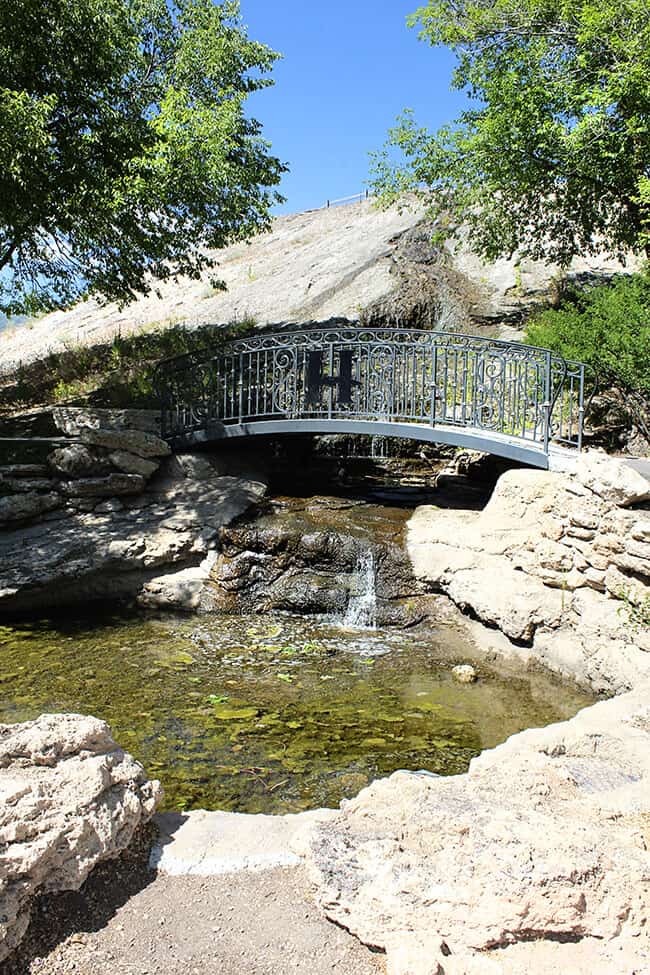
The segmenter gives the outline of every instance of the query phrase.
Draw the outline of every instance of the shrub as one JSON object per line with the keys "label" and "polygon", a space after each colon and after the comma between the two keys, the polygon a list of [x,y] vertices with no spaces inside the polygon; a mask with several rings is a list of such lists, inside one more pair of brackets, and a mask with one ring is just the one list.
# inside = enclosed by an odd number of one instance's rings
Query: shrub
{"label": "shrub", "polygon": [[531,344],[551,349],[568,359],[583,361],[593,367],[598,374],[602,383],[608,383],[641,392],[645,396],[650,396],[650,269],[646,268],[643,272],[617,277],[609,284],[596,286],[583,290],[574,289],[566,293],[559,308],[541,312],[530,321],[526,330],[526,341]]}

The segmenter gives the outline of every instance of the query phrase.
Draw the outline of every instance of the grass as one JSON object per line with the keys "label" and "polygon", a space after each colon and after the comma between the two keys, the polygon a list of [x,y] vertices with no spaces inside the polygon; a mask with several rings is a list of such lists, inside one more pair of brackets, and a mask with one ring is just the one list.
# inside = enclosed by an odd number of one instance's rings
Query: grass
{"label": "grass", "polygon": [[248,318],[221,326],[207,325],[190,331],[176,320],[154,323],[146,329],[125,337],[117,334],[110,342],[91,346],[70,344],[61,352],[50,354],[2,377],[5,389],[0,384],[0,416],[9,416],[26,409],[54,404],[75,406],[155,408],[157,404],[154,382],[155,367],[163,359],[209,346],[216,350],[228,340],[250,333],[256,326],[255,319]]}

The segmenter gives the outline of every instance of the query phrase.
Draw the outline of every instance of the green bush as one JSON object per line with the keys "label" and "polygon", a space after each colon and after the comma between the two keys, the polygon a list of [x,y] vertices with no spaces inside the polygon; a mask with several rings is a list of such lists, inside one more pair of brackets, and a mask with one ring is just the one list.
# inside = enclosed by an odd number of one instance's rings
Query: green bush
{"label": "green bush", "polygon": [[616,277],[611,284],[597,286],[582,290],[572,290],[566,293],[559,308],[541,312],[530,321],[526,330],[526,341],[531,344],[551,349],[566,358],[585,362],[594,368],[599,375],[602,384],[609,383],[650,395],[650,268],[640,273]]}

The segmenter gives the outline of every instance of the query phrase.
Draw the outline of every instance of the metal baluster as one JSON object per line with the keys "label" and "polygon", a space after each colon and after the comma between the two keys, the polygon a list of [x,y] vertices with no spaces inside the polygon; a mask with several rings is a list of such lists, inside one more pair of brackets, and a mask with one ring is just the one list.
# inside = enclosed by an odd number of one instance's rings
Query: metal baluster
{"label": "metal baluster", "polygon": [[436,410],[437,388],[437,375],[438,347],[437,342],[434,340],[431,351],[432,368],[430,398],[430,424],[433,428],[436,424],[437,414]]}
{"label": "metal baluster", "polygon": [[243,353],[240,352],[238,362],[239,373],[237,385],[238,387],[238,421],[241,425],[243,421],[243,409],[244,391],[243,368]]}

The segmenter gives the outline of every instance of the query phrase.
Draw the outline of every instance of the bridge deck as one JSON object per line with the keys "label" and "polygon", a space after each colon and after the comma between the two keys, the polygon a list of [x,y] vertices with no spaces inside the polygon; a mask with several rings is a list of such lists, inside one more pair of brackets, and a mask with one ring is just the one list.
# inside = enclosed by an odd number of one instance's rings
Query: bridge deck
{"label": "bridge deck", "polygon": [[543,469],[548,469],[550,459],[542,446],[533,442],[527,444],[520,439],[496,433],[489,435],[482,429],[463,427],[439,426],[431,427],[423,424],[388,421],[384,422],[378,421],[334,418],[330,419],[310,419],[270,420],[228,424],[215,422],[202,429],[194,430],[171,440],[176,448],[241,438],[298,434],[345,434],[390,437],[457,446],[461,448],[487,452]]}

